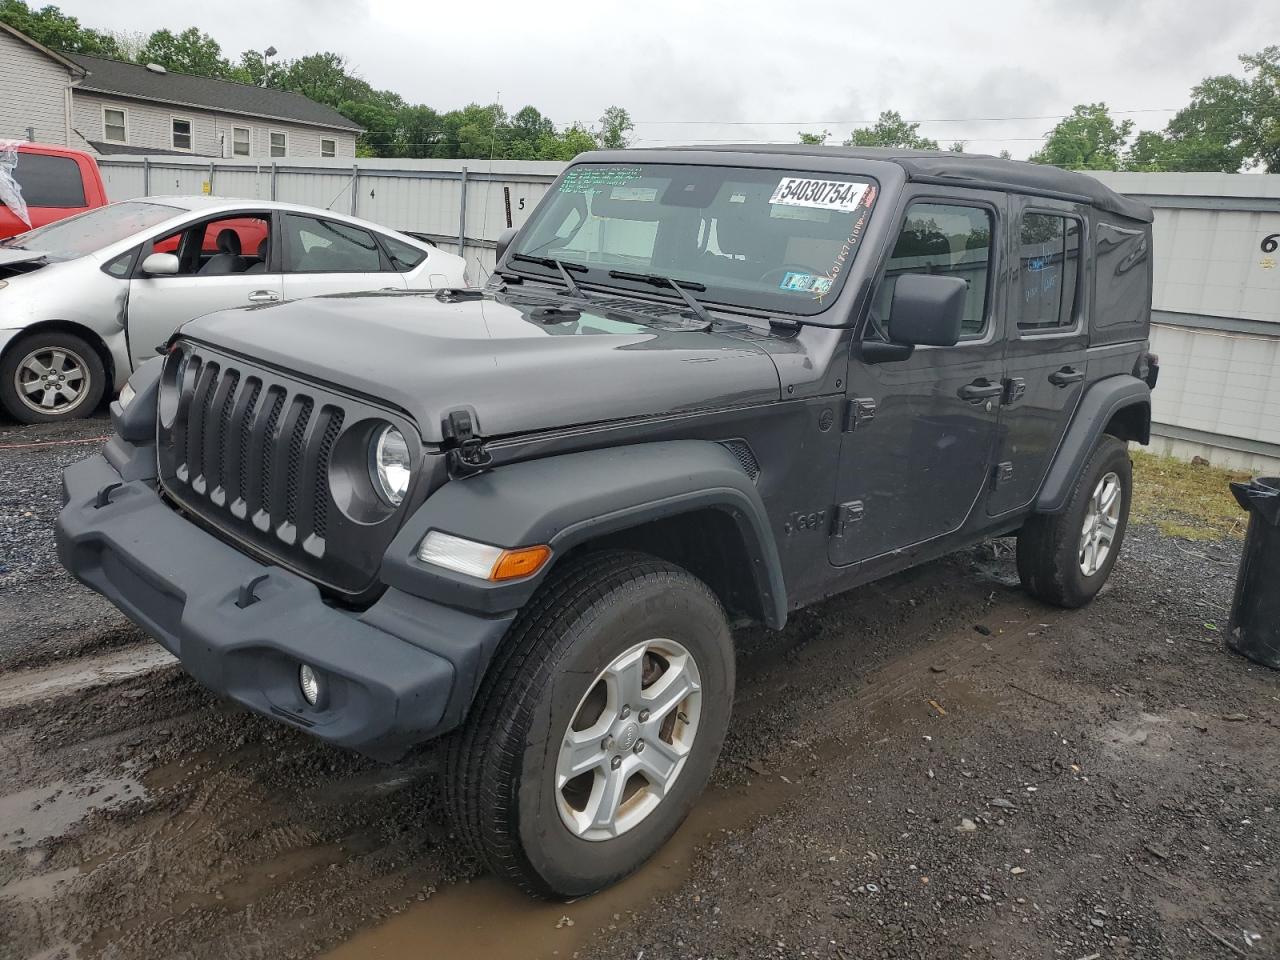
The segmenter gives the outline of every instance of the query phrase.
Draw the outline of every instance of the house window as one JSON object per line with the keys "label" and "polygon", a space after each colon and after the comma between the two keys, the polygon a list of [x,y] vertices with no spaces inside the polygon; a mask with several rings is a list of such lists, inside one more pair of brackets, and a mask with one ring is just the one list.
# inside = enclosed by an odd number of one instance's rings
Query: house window
{"label": "house window", "polygon": [[285,157],[287,154],[287,133],[279,131],[270,131],[270,157]]}
{"label": "house window", "polygon": [[324,139],[322,138],[320,142],[321,153],[321,157],[336,157],[336,141],[333,139]]}
{"label": "house window", "polygon": [[251,133],[250,128],[242,127],[233,127],[233,139],[232,152],[234,156],[249,156],[251,153]]}
{"label": "house window", "polygon": [[126,110],[117,108],[103,108],[104,140],[113,143],[127,143],[127,133]]}
{"label": "house window", "polygon": [[192,123],[190,119],[174,117],[171,121],[171,140],[173,149],[187,151],[192,150]]}

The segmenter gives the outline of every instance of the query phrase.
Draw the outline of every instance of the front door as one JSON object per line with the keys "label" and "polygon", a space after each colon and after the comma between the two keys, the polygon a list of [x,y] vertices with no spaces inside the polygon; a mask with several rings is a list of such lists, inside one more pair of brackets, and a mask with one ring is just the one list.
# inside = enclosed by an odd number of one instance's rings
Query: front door
{"label": "front door", "polygon": [[920,273],[962,277],[968,285],[962,340],[953,347],[917,347],[907,359],[870,364],[859,358],[861,347],[855,345],[847,379],[850,411],[842,441],[836,500],[836,534],[831,540],[830,561],[837,566],[860,562],[952,533],[964,525],[988,489],[1003,385],[1002,254],[1006,205],[1004,196],[977,191],[930,191],[922,188],[907,196],[898,214],[901,226],[875,291],[864,340],[892,339],[890,315],[894,286],[901,275]]}
{"label": "front door", "polygon": [[[127,333],[133,367],[152,357],[183,322],[218,310],[279,301],[282,297],[282,279],[277,269],[272,271],[269,254],[270,212],[243,211],[189,224],[165,236],[158,237],[144,245],[129,286]],[[178,274],[150,276],[141,271],[141,263],[152,252],[174,253],[180,261]]]}
{"label": "front door", "polygon": [[1008,402],[1000,413],[996,482],[987,504],[992,517],[1028,505],[1035,496],[1084,389],[1088,339],[1082,253],[1086,220],[1084,207],[1069,202],[1026,197],[1011,200],[1017,213],[1011,230],[1009,340],[1006,352],[1006,375],[1009,379]]}

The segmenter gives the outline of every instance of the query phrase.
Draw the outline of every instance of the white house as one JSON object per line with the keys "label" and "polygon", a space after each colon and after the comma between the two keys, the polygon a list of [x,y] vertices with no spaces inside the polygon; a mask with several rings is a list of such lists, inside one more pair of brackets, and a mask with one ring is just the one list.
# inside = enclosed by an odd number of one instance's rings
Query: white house
{"label": "white house", "polygon": [[77,54],[59,54],[0,22],[0,139],[27,139],[85,149],[97,154],[170,154],[194,156],[272,158],[355,157],[355,140],[362,129],[332,108],[295,93],[234,82],[168,72],[160,68]]}

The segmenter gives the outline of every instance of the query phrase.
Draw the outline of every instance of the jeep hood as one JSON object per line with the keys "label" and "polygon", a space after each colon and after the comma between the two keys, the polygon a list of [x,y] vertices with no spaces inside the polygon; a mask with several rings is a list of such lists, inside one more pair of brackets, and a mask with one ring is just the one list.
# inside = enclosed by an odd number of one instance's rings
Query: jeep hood
{"label": "jeep hood", "polygon": [[[780,393],[778,373],[768,354],[743,336],[697,331],[673,309],[663,318],[639,314],[528,295],[474,291],[453,296],[425,292],[337,295],[213,313],[182,326],[181,335],[399,408],[414,418],[426,442],[442,441],[442,422],[451,410],[468,406],[476,413],[477,433],[486,437],[778,400]],[[584,307],[564,314],[547,307]]]}

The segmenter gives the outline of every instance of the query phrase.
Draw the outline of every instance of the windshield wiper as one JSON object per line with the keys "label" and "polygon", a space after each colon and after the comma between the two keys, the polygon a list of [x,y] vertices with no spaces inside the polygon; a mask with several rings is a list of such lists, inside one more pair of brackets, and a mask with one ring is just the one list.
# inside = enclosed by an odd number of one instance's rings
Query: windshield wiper
{"label": "windshield wiper", "polygon": [[583,292],[571,275],[569,271],[586,273],[589,268],[581,264],[564,262],[556,258],[533,256],[515,252],[509,259],[534,263],[542,266],[556,269],[560,274],[570,295],[583,300],[589,299]]}
{"label": "windshield wiper", "polygon": [[673,278],[658,274],[648,274],[614,270],[610,270],[608,274],[610,278],[646,283],[654,286],[671,288],[677,292],[707,329],[711,328],[713,321],[706,309],[688,292],[689,290],[704,291],[708,288],[698,281],[678,281]]}

